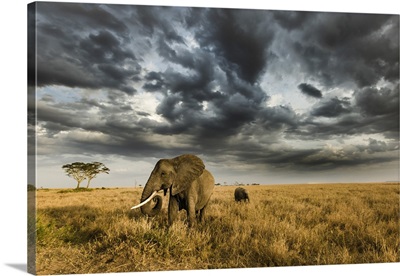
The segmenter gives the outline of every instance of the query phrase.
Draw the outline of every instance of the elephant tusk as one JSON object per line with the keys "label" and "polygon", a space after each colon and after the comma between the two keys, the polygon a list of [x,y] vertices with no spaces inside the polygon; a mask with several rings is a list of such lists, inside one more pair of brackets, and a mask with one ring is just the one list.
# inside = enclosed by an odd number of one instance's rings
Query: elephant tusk
{"label": "elephant tusk", "polygon": [[149,198],[139,204],[135,206],[131,207],[131,209],[135,209],[140,207],[144,205],[150,201],[157,193],[157,191],[154,191],[150,196]]}

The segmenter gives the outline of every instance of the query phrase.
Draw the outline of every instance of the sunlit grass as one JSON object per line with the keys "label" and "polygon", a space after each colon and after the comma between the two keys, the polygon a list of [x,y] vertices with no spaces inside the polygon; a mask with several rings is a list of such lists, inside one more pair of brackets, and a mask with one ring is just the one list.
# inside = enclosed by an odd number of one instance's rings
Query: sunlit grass
{"label": "sunlit grass", "polygon": [[234,186],[216,186],[205,222],[191,229],[186,228],[186,212],[182,211],[173,227],[167,228],[167,208],[168,200],[164,200],[164,208],[159,216],[149,219],[143,216],[139,210],[130,210],[131,206],[138,203],[142,189],[94,189],[89,192],[67,192],[60,190],[37,190],[37,274],[59,274],[175,270],[306,265],[399,262],[399,184],[349,184],[246,186],[251,199],[251,203],[235,203],[233,196]]}

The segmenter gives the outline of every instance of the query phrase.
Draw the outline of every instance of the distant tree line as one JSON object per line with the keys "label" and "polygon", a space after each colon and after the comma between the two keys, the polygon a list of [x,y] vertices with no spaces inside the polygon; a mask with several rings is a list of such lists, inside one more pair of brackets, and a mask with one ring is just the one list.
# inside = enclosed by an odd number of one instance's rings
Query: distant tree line
{"label": "distant tree line", "polygon": [[243,186],[247,185],[245,186],[254,185],[261,185],[258,183],[253,183],[249,184],[249,183],[246,184],[240,183],[236,181],[236,182],[232,184],[227,184],[225,181],[224,184],[219,183],[215,183],[216,186],[223,186],[221,185],[226,186]]}
{"label": "distant tree line", "polygon": [[89,188],[90,183],[92,179],[96,177],[99,173],[104,173],[108,174],[110,170],[110,169],[106,167],[103,163],[99,162],[83,163],[85,162],[73,162],[75,163],[67,164],[63,165],[62,167],[65,171],[67,176],[71,177],[77,181],[77,185],[76,189],[80,189],[80,185],[86,178],[87,180],[87,184],[86,188]]}

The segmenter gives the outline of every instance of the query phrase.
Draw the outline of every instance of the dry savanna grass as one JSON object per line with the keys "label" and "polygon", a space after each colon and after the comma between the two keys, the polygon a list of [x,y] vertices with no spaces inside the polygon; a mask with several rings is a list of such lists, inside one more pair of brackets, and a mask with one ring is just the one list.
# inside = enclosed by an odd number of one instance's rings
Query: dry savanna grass
{"label": "dry savanna grass", "polygon": [[150,219],[143,216],[139,210],[130,210],[131,206],[139,202],[141,188],[124,188],[96,189],[79,191],[54,189],[37,191],[37,274],[65,274],[202,269],[260,267],[310,265],[399,262],[399,183],[365,184],[274,185],[246,186],[250,196],[250,203],[235,203],[233,196],[235,186],[216,186],[205,221],[188,231],[186,224],[186,213],[181,210],[179,218],[171,228],[167,227],[167,199],[160,215]]}

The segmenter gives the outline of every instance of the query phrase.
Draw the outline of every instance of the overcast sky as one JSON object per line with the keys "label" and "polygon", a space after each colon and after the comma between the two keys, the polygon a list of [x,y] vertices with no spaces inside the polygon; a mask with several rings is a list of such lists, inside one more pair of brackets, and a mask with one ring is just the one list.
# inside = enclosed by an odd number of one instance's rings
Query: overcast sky
{"label": "overcast sky", "polygon": [[37,187],[75,187],[76,182],[64,174],[61,165],[77,161],[104,163],[110,170],[110,175],[100,175],[90,183],[92,187],[130,186],[144,184],[158,159],[169,158],[185,153],[192,153],[201,157],[219,183],[291,183],[389,181],[398,179],[399,153],[399,15],[368,14],[201,8],[38,2],[37,7],[37,81],[36,98],[30,97],[29,107],[37,106]]}

